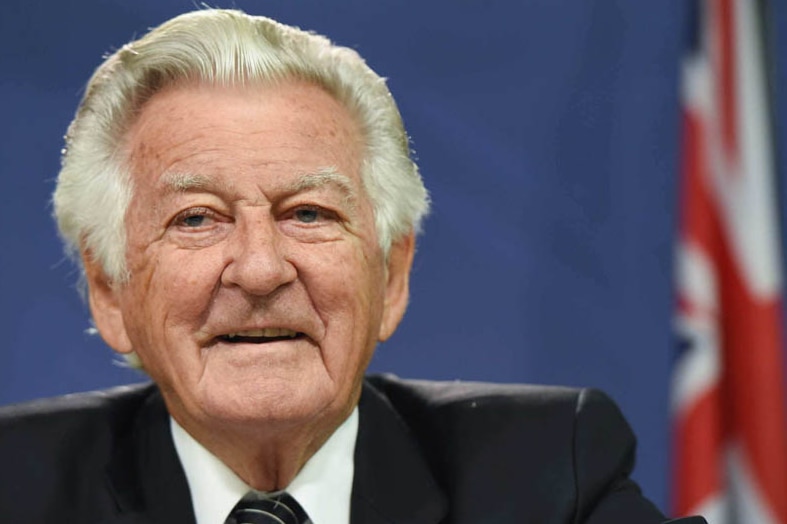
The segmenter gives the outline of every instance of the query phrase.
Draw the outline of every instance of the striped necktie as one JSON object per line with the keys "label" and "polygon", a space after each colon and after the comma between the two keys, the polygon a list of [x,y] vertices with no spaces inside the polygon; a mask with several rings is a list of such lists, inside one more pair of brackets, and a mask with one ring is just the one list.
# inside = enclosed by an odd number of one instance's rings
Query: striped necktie
{"label": "striped necktie", "polygon": [[303,509],[294,498],[285,492],[279,492],[261,495],[249,493],[235,506],[225,524],[311,524],[311,521]]}

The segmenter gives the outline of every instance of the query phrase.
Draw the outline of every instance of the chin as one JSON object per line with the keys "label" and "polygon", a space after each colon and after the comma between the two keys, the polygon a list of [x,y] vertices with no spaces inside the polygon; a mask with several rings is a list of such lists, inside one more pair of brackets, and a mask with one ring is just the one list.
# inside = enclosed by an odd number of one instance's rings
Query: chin
{"label": "chin", "polygon": [[335,406],[334,392],[324,387],[303,384],[281,383],[276,380],[250,388],[237,384],[209,392],[202,399],[202,410],[207,419],[235,425],[240,424],[251,427],[276,425],[287,426],[312,423],[318,419],[335,415],[343,410],[343,406]]}

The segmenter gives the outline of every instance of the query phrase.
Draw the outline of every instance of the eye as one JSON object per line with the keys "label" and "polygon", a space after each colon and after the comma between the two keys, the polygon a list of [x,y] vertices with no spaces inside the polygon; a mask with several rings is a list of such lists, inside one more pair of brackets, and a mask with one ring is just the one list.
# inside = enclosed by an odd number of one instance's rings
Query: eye
{"label": "eye", "polygon": [[176,216],[173,221],[174,225],[189,229],[193,228],[197,228],[208,225],[208,221],[216,215],[210,209],[202,207],[192,208],[183,211]]}
{"label": "eye", "polygon": [[317,221],[320,217],[321,211],[316,208],[311,207],[307,208],[302,208],[298,209],[294,212],[294,216],[299,222],[306,223],[312,223]]}
{"label": "eye", "polygon": [[203,224],[206,217],[203,215],[190,215],[182,219],[182,223],[186,226],[191,227],[197,227]]}
{"label": "eye", "polygon": [[299,224],[314,224],[335,221],[339,218],[336,212],[317,205],[303,205],[293,209],[289,215],[289,217]]}

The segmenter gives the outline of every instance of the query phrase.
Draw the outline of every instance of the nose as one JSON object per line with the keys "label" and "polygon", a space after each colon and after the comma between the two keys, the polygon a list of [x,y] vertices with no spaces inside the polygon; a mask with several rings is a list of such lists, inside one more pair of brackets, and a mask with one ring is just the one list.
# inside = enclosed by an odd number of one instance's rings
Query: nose
{"label": "nose", "polygon": [[282,239],[273,220],[268,217],[258,217],[254,219],[238,220],[227,245],[226,262],[222,275],[222,285],[230,287],[237,286],[249,294],[261,296],[269,295],[282,286],[294,281],[297,277],[297,269],[287,258],[282,245]]}

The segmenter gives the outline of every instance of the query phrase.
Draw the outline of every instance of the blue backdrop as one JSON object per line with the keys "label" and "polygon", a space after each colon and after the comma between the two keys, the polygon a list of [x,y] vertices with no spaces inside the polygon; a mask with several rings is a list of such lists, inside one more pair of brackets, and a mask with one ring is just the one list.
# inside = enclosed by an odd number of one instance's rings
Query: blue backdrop
{"label": "blue backdrop", "polygon": [[[660,506],[667,506],[668,388],[671,353],[672,250],[678,146],[678,74],[687,18],[685,1],[529,0],[525,2],[349,0],[235,1],[230,5],[317,31],[357,50],[386,78],[398,100],[434,204],[415,261],[410,309],[396,337],[379,348],[371,368],[410,377],[573,384],[603,388],[616,398],[641,439],[636,477]],[[97,337],[87,336],[88,312],[75,291],[76,269],[63,257],[49,206],[63,135],[89,75],[104,54],[169,17],[194,7],[188,0],[83,0],[71,3],[41,0],[5,0],[0,16],[0,304],[4,342],[0,356],[0,403],[143,380],[142,376],[113,364],[114,356]],[[787,26],[787,7],[778,5],[772,16],[774,35]],[[776,70],[777,88],[787,84],[787,72]],[[777,123],[787,121],[787,108],[779,106]]]}

